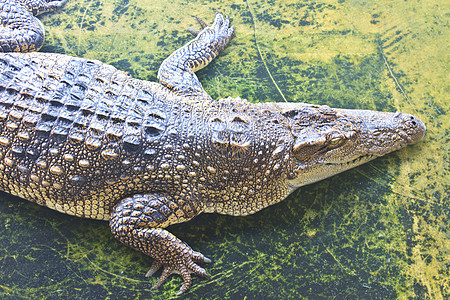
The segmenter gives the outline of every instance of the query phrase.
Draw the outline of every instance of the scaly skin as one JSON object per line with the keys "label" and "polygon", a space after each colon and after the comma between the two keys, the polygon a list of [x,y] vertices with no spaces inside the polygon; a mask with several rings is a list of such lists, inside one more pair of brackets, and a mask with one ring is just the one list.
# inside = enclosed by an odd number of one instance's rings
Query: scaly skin
{"label": "scaly skin", "polygon": [[213,101],[203,89],[194,72],[208,64],[227,44],[234,32],[227,19],[218,13],[211,28],[201,22],[203,28],[194,40],[167,58],[162,64],[158,74],[161,84],[134,79],[112,67],[96,61],[56,54],[40,53],[16,54],[0,54],[0,189],[56,210],[81,217],[109,220],[112,232],[121,242],[154,258],[148,277],[163,266],[163,274],[153,288],[158,288],[171,273],[179,273],[185,281],[179,293],[187,291],[192,284],[191,273],[209,278],[208,273],[197,264],[210,261],[163,228],[175,223],[187,221],[203,212],[215,212],[239,216],[251,214],[282,200],[298,187],[323,179],[420,140],[426,131],[423,122],[408,114],[338,109],[302,103],[267,103],[253,104],[238,98],[229,98]]}
{"label": "scaly skin", "polygon": [[49,0],[0,0],[1,23],[0,28],[0,52],[29,52],[39,50],[42,46],[45,34],[43,25],[35,16],[39,14],[49,12],[57,9],[65,4],[68,0],[55,1]]}

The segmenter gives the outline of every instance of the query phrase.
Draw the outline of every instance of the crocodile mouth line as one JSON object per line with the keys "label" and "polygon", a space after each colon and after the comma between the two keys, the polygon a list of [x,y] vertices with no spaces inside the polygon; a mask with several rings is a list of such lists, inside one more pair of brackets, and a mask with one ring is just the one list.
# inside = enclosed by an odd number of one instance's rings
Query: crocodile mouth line
{"label": "crocodile mouth line", "polygon": [[326,163],[323,165],[330,166],[335,166],[333,167],[340,166],[346,166],[353,165],[361,163],[363,163],[372,159],[376,157],[375,156],[374,154],[367,154],[358,157],[350,161],[345,162],[341,163]]}

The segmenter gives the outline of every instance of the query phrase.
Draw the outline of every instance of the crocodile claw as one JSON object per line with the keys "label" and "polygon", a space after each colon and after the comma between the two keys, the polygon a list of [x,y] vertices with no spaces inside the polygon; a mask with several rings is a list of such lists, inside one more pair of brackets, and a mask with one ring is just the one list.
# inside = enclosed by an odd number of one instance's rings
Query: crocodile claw
{"label": "crocodile claw", "polygon": [[193,17],[195,18],[200,25],[202,29],[203,29],[207,27],[208,27],[208,25],[204,20],[199,17],[194,15]]}
{"label": "crocodile claw", "polygon": [[[204,20],[199,17],[195,15],[193,17],[195,18],[200,25],[202,29],[202,30],[209,26],[208,25]],[[197,29],[195,29],[190,27],[186,29],[188,30],[187,31],[191,33],[192,35],[196,36],[202,31]]]}
{"label": "crocodile claw", "polygon": [[210,26],[202,19],[197,16],[193,16],[201,26],[202,30],[200,30],[192,28],[191,27],[187,28],[187,31],[191,33],[192,35],[197,36],[199,35],[201,31],[209,27],[213,28],[216,32],[220,32],[222,35],[231,37],[231,36],[234,32],[234,26],[228,26],[230,25],[230,21],[228,16],[222,17],[224,16],[220,13],[216,11],[216,16],[214,21],[212,25]]}
{"label": "crocodile claw", "polygon": [[150,277],[162,267],[164,268],[161,275],[158,279],[156,283],[150,290],[154,290],[160,287],[166,280],[170,275],[175,274],[179,274],[183,279],[183,284],[180,289],[177,295],[181,295],[185,292],[191,287],[192,281],[191,275],[192,273],[210,280],[211,277],[204,269],[195,263],[203,262],[208,263],[212,261],[200,253],[193,251],[190,255],[190,257],[184,258],[180,261],[175,262],[170,264],[164,264],[159,262],[155,260],[152,265],[148,272],[146,273],[145,277]]}

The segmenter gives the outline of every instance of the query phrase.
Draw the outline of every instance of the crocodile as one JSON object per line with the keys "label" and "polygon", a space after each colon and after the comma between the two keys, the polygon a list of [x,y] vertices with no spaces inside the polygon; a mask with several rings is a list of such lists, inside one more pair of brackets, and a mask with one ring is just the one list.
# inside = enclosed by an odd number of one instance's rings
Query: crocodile
{"label": "crocodile", "polygon": [[[424,136],[426,130],[423,121],[407,113],[343,109],[304,103],[252,103],[239,98],[212,99],[203,88],[195,73],[213,60],[231,39],[234,29],[228,18],[217,12],[211,27],[199,18],[202,30],[192,31],[196,37],[163,61],[158,72],[159,83],[136,79],[113,67],[96,60],[51,53],[0,53],[0,189],[6,192],[69,215],[94,219],[108,220],[113,235],[121,242],[153,258],[147,277],[162,268],[162,273],[152,289],[159,288],[173,272],[182,276],[183,283],[178,294],[188,291],[192,284],[191,273],[207,278],[211,276],[198,264],[211,261],[165,229],[168,225],[188,221],[203,212],[242,216],[252,214],[281,201],[299,187],[324,179],[416,142]],[[30,50],[39,48],[39,43],[33,41],[30,46],[3,46],[2,50]],[[2,9],[15,1],[0,0]]]}

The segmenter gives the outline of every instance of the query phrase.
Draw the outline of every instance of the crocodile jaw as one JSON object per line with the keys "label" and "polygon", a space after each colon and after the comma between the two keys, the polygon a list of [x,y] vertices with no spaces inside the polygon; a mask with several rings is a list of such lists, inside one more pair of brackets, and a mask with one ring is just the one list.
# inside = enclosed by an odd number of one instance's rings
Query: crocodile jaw
{"label": "crocodile jaw", "polygon": [[394,113],[362,110],[332,109],[328,107],[311,106],[307,109],[314,109],[319,115],[323,114],[321,119],[316,116],[309,126],[305,126],[304,116],[300,122],[291,120],[292,132],[296,140],[292,148],[293,166],[293,171],[287,180],[288,185],[292,191],[301,186],[316,182],[355,167],[378,157],[418,142],[425,134],[426,130],[424,123],[413,115],[398,112]]}

